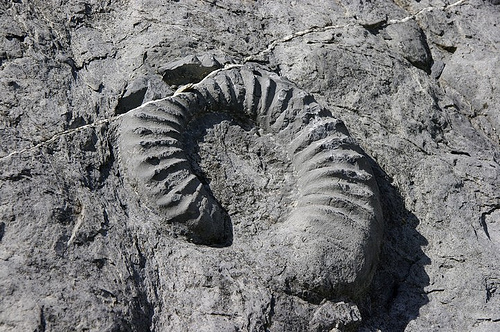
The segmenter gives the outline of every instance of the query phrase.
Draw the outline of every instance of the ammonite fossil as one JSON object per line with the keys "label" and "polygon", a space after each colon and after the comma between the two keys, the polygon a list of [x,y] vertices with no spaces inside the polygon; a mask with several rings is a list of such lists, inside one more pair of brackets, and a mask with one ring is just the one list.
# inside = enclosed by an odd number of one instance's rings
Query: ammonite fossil
{"label": "ammonite fossil", "polygon": [[285,79],[256,65],[245,64],[214,71],[201,81],[186,88],[170,97],[149,103],[135,109],[123,116],[119,137],[119,146],[122,163],[127,177],[146,201],[159,212],[166,222],[178,225],[180,232],[194,243],[216,246],[231,244],[231,222],[225,210],[213,196],[206,181],[194,173],[183,145],[183,133],[192,119],[205,113],[220,112],[248,120],[262,131],[271,135],[285,148],[293,165],[298,193],[297,203],[286,219],[281,221],[274,246],[283,246],[283,255],[288,255],[289,285],[293,292],[307,291],[319,294],[347,288],[352,292],[364,287],[373,270],[381,237],[382,219],[378,198],[378,189],[368,161],[359,147],[349,135],[343,123],[333,117],[329,111],[318,104],[312,96]]}

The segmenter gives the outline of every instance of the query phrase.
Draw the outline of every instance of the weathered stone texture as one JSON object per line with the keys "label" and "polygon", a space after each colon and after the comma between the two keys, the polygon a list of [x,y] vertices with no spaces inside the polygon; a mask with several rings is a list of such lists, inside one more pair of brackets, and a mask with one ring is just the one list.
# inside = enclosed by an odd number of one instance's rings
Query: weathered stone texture
{"label": "weathered stone texture", "polygon": [[[0,331],[328,331],[332,330],[391,331],[494,331],[499,330],[500,212],[499,8],[498,1],[467,0],[295,1],[188,0],[184,1],[15,1],[0,2],[0,297]],[[286,194],[295,186],[288,157],[254,126],[246,127],[227,114],[208,114],[191,123],[188,137],[191,157],[209,179],[213,195],[235,221],[232,245],[219,248],[189,243],[128,182],[118,150],[121,121],[142,104],[170,96],[182,85],[200,81],[207,73],[228,63],[255,63],[294,83],[342,121],[367,156],[378,186],[384,229],[377,267],[370,283],[362,292],[324,293],[318,298],[296,292],[307,287],[303,282],[286,288],[288,249],[281,249],[287,231],[271,239],[270,225],[285,220],[297,197]],[[305,251],[305,259],[318,255],[318,250]],[[352,239],[352,232],[345,231],[345,240]]]}

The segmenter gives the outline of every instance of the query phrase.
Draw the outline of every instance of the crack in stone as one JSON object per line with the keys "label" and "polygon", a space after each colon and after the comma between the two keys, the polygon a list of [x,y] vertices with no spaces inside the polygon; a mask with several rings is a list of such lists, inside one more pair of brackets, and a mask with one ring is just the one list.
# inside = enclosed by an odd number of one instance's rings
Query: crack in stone
{"label": "crack in stone", "polygon": [[422,9],[416,13],[401,19],[396,19],[390,20],[386,23],[389,25],[391,24],[404,23],[412,19],[416,19],[416,17],[426,12],[428,12],[432,11],[436,9],[443,10],[443,11],[453,7],[458,6],[462,4],[468,0],[459,0],[454,3],[440,7],[434,7],[432,6],[426,7]]}
{"label": "crack in stone", "polygon": [[[15,155],[33,151],[53,142],[57,139],[61,137],[85,130],[85,129],[98,127],[102,125],[107,124],[119,119],[123,116],[129,112],[121,114],[107,118],[95,121],[91,123],[67,130],[54,134],[48,139],[42,140],[35,145],[11,152],[4,156],[0,157],[0,161],[7,159]],[[222,70],[235,67],[241,67],[241,64],[231,64],[224,67],[225,68],[218,69],[208,74],[203,80],[196,84],[188,84],[180,87],[174,94],[174,96],[180,93],[187,91],[208,79]],[[152,100],[145,103],[129,111],[142,108],[152,103],[159,102],[171,97],[172,96],[168,96],[161,99]]]}
{"label": "crack in stone", "polygon": [[348,27],[358,25],[354,23],[349,23],[344,25],[338,25],[332,26],[330,25],[322,27],[313,27],[293,33],[282,38],[274,40],[268,45],[266,49],[263,50],[256,54],[246,57],[243,61],[244,63],[254,61],[261,61],[259,58],[273,51],[274,48],[279,44],[281,44],[302,36],[317,32],[323,32],[331,30],[347,28]]}
{"label": "crack in stone", "polygon": [[[262,61],[260,58],[266,54],[272,52],[277,45],[287,42],[299,37],[318,32],[323,32],[338,29],[344,29],[353,26],[360,25],[353,22],[342,25],[332,25],[321,27],[313,27],[293,33],[282,38],[272,41],[265,49],[254,55],[250,55],[243,60],[243,63],[255,61]],[[53,136],[36,144],[36,145],[19,150],[14,151],[0,158],[0,161],[25,152],[33,151],[54,141],[58,138],[78,132],[88,128],[93,128],[116,120],[126,114],[126,113],[104,119],[99,120],[89,124],[83,125],[79,127],[54,134]],[[415,18],[425,12],[429,12],[436,9],[444,10],[461,5],[468,0],[460,0],[451,4],[440,7],[429,6],[422,9],[416,13],[401,19],[395,19],[387,21],[386,26],[392,24],[403,23]],[[233,67],[241,66],[241,64],[234,64],[214,71],[207,75],[199,84],[208,78],[214,75],[221,70]],[[173,95],[189,90],[194,85],[188,84],[178,89]],[[139,106],[138,108],[144,107],[150,103],[164,100],[162,99],[150,101]],[[207,1],[204,2],[215,4]]]}
{"label": "crack in stone", "polygon": [[120,114],[120,115],[109,118],[98,120],[92,123],[88,124],[61,132],[55,134],[51,137],[45,140],[43,140],[33,146],[14,151],[2,157],[0,157],[0,161],[7,159],[15,155],[21,154],[27,152],[33,151],[55,141],[57,139],[61,137],[69,135],[83,130],[88,128],[92,128],[109,123],[120,118],[125,114]]}
{"label": "crack in stone", "polygon": [[[285,43],[299,37],[313,33],[319,32],[323,32],[331,30],[339,29],[343,29],[347,28],[351,26],[364,26],[356,22],[352,22],[342,25],[329,25],[321,27],[313,27],[293,33],[292,34],[273,41],[263,50],[253,55],[247,56],[243,61],[243,63],[254,61],[262,61],[261,57],[273,51],[276,46],[280,44]],[[440,7],[434,7],[430,6],[422,9],[416,13],[401,19],[395,19],[387,21],[383,26],[387,26],[392,24],[403,23],[415,18],[425,12],[431,11],[436,9],[445,10],[453,7],[458,6],[466,2],[468,0],[460,0],[454,3]]]}

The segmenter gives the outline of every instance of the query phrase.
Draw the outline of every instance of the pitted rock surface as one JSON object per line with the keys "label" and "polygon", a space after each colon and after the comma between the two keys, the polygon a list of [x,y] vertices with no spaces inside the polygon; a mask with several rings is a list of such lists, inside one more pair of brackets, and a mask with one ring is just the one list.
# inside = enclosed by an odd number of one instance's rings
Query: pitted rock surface
{"label": "pitted rock surface", "polygon": [[[498,0],[266,1],[157,1],[124,0],[63,2],[34,0],[0,2],[0,325],[1,331],[335,331],[498,331],[499,327],[500,179],[498,45],[500,40]],[[135,190],[123,168],[119,147],[121,122],[142,105],[171,97],[175,91],[186,93],[208,73],[227,64],[257,63],[299,87],[348,127],[350,136],[365,151],[379,189],[379,199],[385,222],[377,267],[369,284],[361,284],[361,293],[324,291],[293,278],[293,271],[308,264],[291,263],[290,257],[312,264],[324,255],[316,249],[300,257],[284,245],[302,233],[293,229],[277,236],[278,225],[289,218],[299,198],[297,177],[285,177],[294,168],[292,158],[255,125],[226,112],[202,115],[191,122],[182,141],[189,142],[185,153],[195,175],[205,180],[215,201],[225,208],[232,226],[232,245],[220,247],[189,243],[176,223],[167,223],[163,214],[144,197],[144,190]],[[365,254],[348,259],[362,265]]]}

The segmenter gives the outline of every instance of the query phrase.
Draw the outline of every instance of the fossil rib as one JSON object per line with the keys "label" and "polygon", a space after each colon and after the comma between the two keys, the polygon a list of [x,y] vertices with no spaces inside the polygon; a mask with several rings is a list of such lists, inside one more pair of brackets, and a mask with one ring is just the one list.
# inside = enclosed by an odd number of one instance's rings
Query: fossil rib
{"label": "fossil rib", "polygon": [[[344,125],[316,102],[313,97],[286,80],[255,65],[242,65],[213,72],[203,80],[168,98],[149,103],[127,113],[123,118],[119,139],[121,159],[127,175],[145,197],[159,209],[167,222],[180,224],[186,236],[194,242],[208,245],[227,244],[231,237],[231,226],[227,214],[203,183],[193,172],[183,147],[182,134],[193,117],[204,112],[224,112],[249,119],[265,132],[274,135],[286,147],[296,173],[299,196],[296,206],[282,226],[279,245],[312,252],[324,269],[313,266],[298,254],[289,265],[298,272],[289,279],[292,288],[307,288],[312,292],[321,293],[336,286],[331,284],[351,284],[362,287],[363,280],[370,277],[378,250],[382,220],[378,199],[378,190],[369,165],[361,150],[350,137]],[[313,240],[300,241],[301,233],[321,237],[326,225],[327,240],[320,239],[316,245]],[[337,250],[330,255],[324,250]],[[356,258],[356,263],[347,261]]]}

